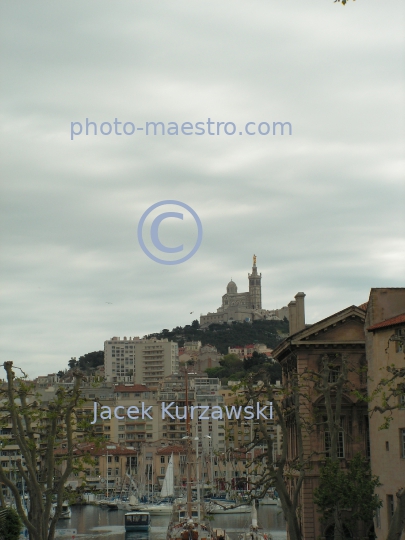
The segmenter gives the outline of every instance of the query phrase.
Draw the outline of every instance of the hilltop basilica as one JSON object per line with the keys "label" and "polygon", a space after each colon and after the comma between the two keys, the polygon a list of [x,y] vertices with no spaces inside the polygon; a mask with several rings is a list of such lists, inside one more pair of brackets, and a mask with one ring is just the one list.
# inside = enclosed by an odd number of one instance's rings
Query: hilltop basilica
{"label": "hilltop basilica", "polygon": [[257,273],[256,257],[254,254],[253,259],[252,274],[248,273],[249,287],[249,292],[237,293],[237,286],[232,279],[227,286],[226,293],[222,297],[222,305],[218,308],[216,312],[210,312],[205,315],[200,315],[200,324],[202,328],[206,327],[213,323],[230,323],[233,321],[243,321],[250,322],[254,320],[264,319],[271,320],[281,320],[285,315],[288,319],[288,308],[284,307],[280,309],[272,310],[262,309],[261,282],[262,275]]}

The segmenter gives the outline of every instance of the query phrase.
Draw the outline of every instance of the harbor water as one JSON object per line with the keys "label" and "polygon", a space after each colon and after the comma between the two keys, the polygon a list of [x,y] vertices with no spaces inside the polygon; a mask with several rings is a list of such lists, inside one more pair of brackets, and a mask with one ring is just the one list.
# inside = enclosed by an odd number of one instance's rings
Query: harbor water
{"label": "harbor water", "polygon": [[[153,516],[150,533],[140,532],[125,533],[124,524],[125,511],[119,510],[111,511],[95,506],[72,506],[72,518],[58,521],[57,529],[77,529],[77,535],[74,539],[83,540],[165,540],[167,528],[170,519],[170,515]],[[274,506],[261,506],[258,510],[259,527],[274,540],[286,540],[286,529],[285,520],[280,507]],[[237,540],[240,533],[248,530],[250,523],[250,514],[235,514],[231,515],[215,514],[211,522],[213,526],[225,529],[231,540]]]}

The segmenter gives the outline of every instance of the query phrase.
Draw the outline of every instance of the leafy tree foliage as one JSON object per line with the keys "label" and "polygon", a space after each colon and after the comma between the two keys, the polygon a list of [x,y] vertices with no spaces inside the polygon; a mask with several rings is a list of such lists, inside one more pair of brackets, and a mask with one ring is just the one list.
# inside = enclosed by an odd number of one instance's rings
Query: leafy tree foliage
{"label": "leafy tree foliage", "polygon": [[78,364],[79,369],[84,372],[92,371],[99,366],[104,364],[104,351],[94,351],[79,357]]}
{"label": "leafy tree foliage", "polygon": [[245,372],[243,368],[243,362],[237,355],[233,354],[228,354],[223,357],[223,359],[219,361],[220,365],[219,367],[212,368],[208,368],[206,371],[209,377],[217,377],[221,379],[224,383],[229,380],[237,380],[245,375]]}
{"label": "leafy tree foliage", "polygon": [[249,373],[256,373],[260,371],[266,374],[266,379],[270,380],[271,384],[274,384],[276,380],[281,380],[281,367],[279,363],[273,363],[265,354],[261,354],[256,351],[254,351],[251,358],[244,358],[242,361],[236,354],[229,354],[224,356],[222,360],[219,361],[220,366],[212,368],[208,368],[206,371],[209,377],[216,377],[220,378],[222,383],[226,384],[228,380],[241,380]]}
{"label": "leafy tree foliage", "polygon": [[351,508],[350,518],[345,519],[348,524],[354,524],[360,520],[366,523],[371,522],[377,509],[382,506],[382,502],[374,492],[375,488],[381,485],[378,478],[372,474],[368,459],[364,457],[360,454],[356,454],[350,463],[346,471],[341,468],[339,462],[328,458],[321,469],[320,476],[320,486],[314,490],[314,500],[322,514],[324,519],[327,520],[335,515],[336,508],[342,509]]}
{"label": "leafy tree foliage", "polygon": [[16,511],[11,508],[7,508],[5,514],[0,517],[0,540],[18,540],[22,528],[22,524],[18,515]]}
{"label": "leafy tree foliage", "polygon": [[72,357],[69,361],[68,364],[68,365],[70,369],[74,369],[78,364],[77,360],[75,360],[77,359]]}
{"label": "leafy tree foliage", "polygon": [[229,346],[242,346],[257,342],[264,343],[268,348],[273,348],[289,333],[289,325],[287,319],[280,321],[276,321],[258,320],[251,323],[243,322],[234,322],[230,325],[226,324],[212,324],[206,329],[200,330],[198,321],[194,320],[191,325],[187,325],[184,327],[177,326],[171,330],[165,329],[158,333],[150,334],[144,338],[155,338],[159,339],[166,338],[178,343],[180,347],[183,346],[185,341],[201,341],[202,345],[210,344],[216,347],[221,354],[227,354]]}
{"label": "leafy tree foliage", "polygon": [[89,373],[95,370],[98,366],[103,365],[104,361],[104,351],[92,351],[94,352],[87,353],[79,357],[79,361],[75,358],[71,358],[68,363],[69,369],[74,369],[78,368],[85,373]]}
{"label": "leafy tree foliage", "polygon": [[[0,482],[6,486],[14,500],[20,518],[28,530],[31,540],[53,540],[56,524],[60,516],[66,493],[65,484],[70,474],[74,471],[82,470],[82,465],[77,461],[75,451],[75,432],[82,431],[88,441],[91,435],[89,419],[81,419],[76,414],[77,408],[83,403],[80,387],[83,377],[82,373],[75,371],[72,388],[59,387],[55,392],[55,396],[46,403],[38,402],[32,384],[28,382],[25,374],[21,377],[17,376],[12,362],[5,362],[3,366],[6,372],[6,383],[0,387],[0,428],[7,428],[8,436],[2,438],[1,445],[6,446],[12,443],[18,446],[20,455],[15,459],[18,476],[24,483],[29,499],[28,516],[24,512],[22,496],[15,482],[0,461]],[[51,517],[53,502],[56,501],[54,517]],[[65,465],[63,472],[59,472],[59,466],[63,461]]]}

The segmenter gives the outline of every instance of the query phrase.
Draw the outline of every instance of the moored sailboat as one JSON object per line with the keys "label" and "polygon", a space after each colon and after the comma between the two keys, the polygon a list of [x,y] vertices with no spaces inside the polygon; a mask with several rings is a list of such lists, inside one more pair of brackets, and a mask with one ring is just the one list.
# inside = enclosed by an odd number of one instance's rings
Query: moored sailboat
{"label": "moored sailboat", "polygon": [[220,529],[211,529],[210,522],[204,523],[205,510],[203,502],[201,501],[200,492],[199,464],[198,459],[198,431],[195,438],[196,444],[195,454],[196,476],[197,499],[196,503],[192,501],[191,471],[192,451],[192,440],[190,426],[190,420],[188,398],[188,373],[186,369],[185,374],[186,428],[187,435],[184,437],[187,447],[186,474],[187,474],[186,485],[186,503],[175,504],[171,520],[168,527],[166,540],[229,540],[229,538],[224,530]]}
{"label": "moored sailboat", "polygon": [[71,510],[69,505],[68,501],[64,501],[62,505],[61,511],[59,519],[70,519],[72,516]]}
{"label": "moored sailboat", "polygon": [[217,501],[213,501],[211,500],[207,508],[207,514],[235,514],[250,513],[252,509],[251,505],[243,504],[222,504]]}
{"label": "moored sailboat", "polygon": [[240,535],[240,540],[272,540],[272,536],[270,534],[268,535],[260,530],[258,523],[256,506],[253,502],[251,509],[251,524],[249,530]]}
{"label": "moored sailboat", "polygon": [[[160,502],[158,503],[137,505],[133,507],[138,510],[142,510],[143,512],[147,512],[151,515],[167,515],[172,513],[173,509],[173,504],[169,502]],[[169,497],[173,497],[174,493],[174,481],[173,458],[173,453],[169,460],[169,461],[161,491],[160,496],[163,499]]]}

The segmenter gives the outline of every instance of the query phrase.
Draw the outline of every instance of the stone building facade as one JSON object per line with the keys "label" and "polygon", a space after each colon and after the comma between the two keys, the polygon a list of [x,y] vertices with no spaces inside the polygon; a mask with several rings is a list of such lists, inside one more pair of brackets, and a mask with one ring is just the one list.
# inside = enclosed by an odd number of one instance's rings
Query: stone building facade
{"label": "stone building facade", "polygon": [[[389,400],[389,406],[396,407],[384,415],[377,412],[372,413],[373,407],[382,405],[382,395],[377,395],[370,404],[370,422],[371,462],[372,472],[379,477],[381,484],[375,489],[383,504],[375,520],[375,531],[378,539],[386,539],[393,513],[398,503],[396,494],[400,489],[405,487],[405,391],[398,393]],[[405,369],[405,288],[371,288],[366,315],[366,348],[368,367],[368,394],[372,395],[379,381],[383,378],[390,376],[386,368],[392,365]],[[391,420],[388,429],[379,429],[383,423],[383,417],[388,414]],[[399,385],[404,382],[403,378],[395,381],[395,389],[399,389]]]}
{"label": "stone building facade", "polygon": [[231,279],[226,288],[226,292],[222,297],[222,303],[216,312],[210,312],[205,315],[200,315],[200,327],[205,328],[214,323],[221,324],[235,321],[244,322],[242,321],[250,322],[254,320],[262,320],[281,319],[286,315],[288,319],[288,313],[287,306],[278,310],[267,310],[262,308],[262,289],[261,284],[262,274],[258,273],[255,254],[253,260],[252,273],[248,273],[249,288],[248,292],[239,292],[236,283]]}
{"label": "stone building facade", "polygon": [[[296,302],[290,303],[290,320],[292,320],[292,332],[273,352],[274,359],[280,362],[283,370],[283,385],[287,386],[289,381],[297,372],[300,376],[307,369],[319,372],[322,359],[326,354],[338,367],[344,354],[352,368],[348,376],[351,387],[365,394],[367,386],[367,378],[362,368],[366,366],[364,327],[365,313],[364,309],[353,305],[309,326],[305,324],[304,293],[297,293]],[[320,468],[328,452],[328,433],[326,423],[326,407],[322,394],[305,405],[307,419],[310,420],[316,412],[319,419],[317,427],[303,438],[304,453],[310,463],[300,493],[300,522],[303,540],[313,540],[317,538],[333,538],[333,522],[323,523],[313,500],[314,489],[319,485]],[[349,462],[358,451],[365,456],[369,455],[369,432],[367,408],[365,401],[359,399],[352,393],[343,395],[341,415],[341,433],[338,444],[338,455],[342,469],[347,468]],[[291,423],[288,429],[288,461],[294,460],[297,456],[297,450],[295,425]],[[352,530],[353,537],[367,537],[373,524],[368,524],[365,531],[360,523],[356,530]],[[313,386],[309,380],[305,393],[310,394]],[[291,478],[291,490],[295,481]]]}

